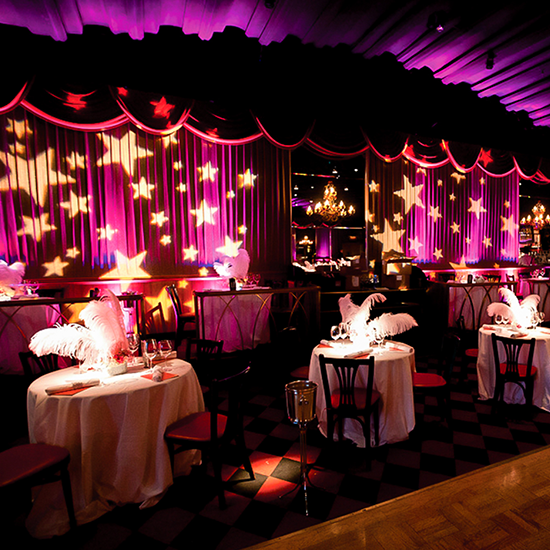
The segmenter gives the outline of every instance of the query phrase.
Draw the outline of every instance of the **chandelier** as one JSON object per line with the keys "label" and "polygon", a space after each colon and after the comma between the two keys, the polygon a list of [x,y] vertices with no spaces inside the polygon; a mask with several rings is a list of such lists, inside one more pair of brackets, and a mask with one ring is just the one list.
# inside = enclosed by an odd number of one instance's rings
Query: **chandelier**
{"label": "chandelier", "polygon": [[533,217],[530,215],[521,219],[520,223],[524,225],[531,225],[536,228],[540,228],[547,224],[550,224],[550,215],[546,215],[546,218],[544,215],[546,211],[545,207],[539,200],[532,209]]}
{"label": "chandelier", "polygon": [[306,212],[308,216],[318,215],[324,222],[331,223],[335,223],[341,218],[355,214],[355,209],[353,205],[348,206],[341,200],[337,203],[337,192],[333,184],[330,183],[325,186],[324,191],[323,200],[319,202],[312,208],[312,205],[308,206]]}

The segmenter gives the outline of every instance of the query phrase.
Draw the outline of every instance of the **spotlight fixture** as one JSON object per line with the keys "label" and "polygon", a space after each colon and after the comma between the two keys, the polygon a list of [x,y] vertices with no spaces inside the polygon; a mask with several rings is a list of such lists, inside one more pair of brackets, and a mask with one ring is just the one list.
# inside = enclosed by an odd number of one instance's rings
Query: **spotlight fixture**
{"label": "spotlight fixture", "polygon": [[447,20],[447,15],[443,12],[435,12],[429,15],[427,26],[428,30],[435,30],[440,33],[446,30],[444,26]]}
{"label": "spotlight fixture", "polygon": [[496,57],[496,55],[493,50],[491,50],[487,53],[486,68],[488,70],[492,70],[494,66],[494,62]]}

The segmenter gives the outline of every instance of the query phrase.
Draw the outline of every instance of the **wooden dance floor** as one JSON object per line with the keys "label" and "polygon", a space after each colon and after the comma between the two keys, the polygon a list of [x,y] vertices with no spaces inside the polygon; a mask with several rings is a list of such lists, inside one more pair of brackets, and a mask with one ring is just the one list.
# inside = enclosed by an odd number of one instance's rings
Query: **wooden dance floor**
{"label": "wooden dance floor", "polygon": [[529,550],[550,548],[550,448],[545,447],[493,465],[327,522],[254,546],[250,550],[279,550],[291,548],[295,550],[403,549],[422,548],[444,550],[515,549],[524,548]]}

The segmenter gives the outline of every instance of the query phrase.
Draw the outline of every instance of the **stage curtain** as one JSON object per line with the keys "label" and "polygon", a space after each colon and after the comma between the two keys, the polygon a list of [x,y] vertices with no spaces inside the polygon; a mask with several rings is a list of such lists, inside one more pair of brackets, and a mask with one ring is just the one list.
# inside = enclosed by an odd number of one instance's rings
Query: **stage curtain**
{"label": "stage curtain", "polygon": [[213,274],[212,265],[226,256],[234,256],[238,248],[247,249],[252,261],[251,270],[261,266],[263,272],[284,270],[290,259],[290,171],[289,152],[275,147],[265,139],[257,139],[248,144],[232,145],[208,142],[182,128],[166,136],[151,134],[127,122],[108,130],[95,132],[72,130],[47,122],[20,107],[0,117],[0,257],[9,263],[18,260],[28,264],[26,277],[111,278],[146,278],[156,276],[184,276]]}
{"label": "stage curtain", "polygon": [[515,169],[507,176],[494,177],[477,165],[468,172],[456,169],[450,162],[438,167],[430,168],[415,159],[403,157],[393,163],[386,162],[373,153],[369,151],[366,171],[369,184],[368,199],[368,255],[370,259],[378,258],[384,253],[392,251],[414,258],[416,262],[424,267],[446,269],[459,266],[494,267],[515,264],[518,255],[519,177]]}

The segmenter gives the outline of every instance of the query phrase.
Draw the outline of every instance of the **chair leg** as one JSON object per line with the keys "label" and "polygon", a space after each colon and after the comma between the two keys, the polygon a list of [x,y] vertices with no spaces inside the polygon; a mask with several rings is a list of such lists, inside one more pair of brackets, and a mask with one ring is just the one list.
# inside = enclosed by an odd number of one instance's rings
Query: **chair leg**
{"label": "chair leg", "polygon": [[250,480],[254,480],[255,476],[250,460],[248,452],[246,448],[245,441],[243,433],[239,433],[236,437],[236,441],[237,445],[241,451],[242,455],[243,465],[250,476]]}
{"label": "chair leg", "polygon": [[374,418],[375,440],[375,445],[378,447],[380,444],[379,429],[379,421],[380,415],[379,406],[378,406],[374,408]]}
{"label": "chair leg", "polygon": [[64,467],[61,471],[61,481],[69,519],[70,528],[71,530],[76,528],[77,524],[75,516],[73,499],[72,494],[72,488],[71,484],[70,477],[67,467]]}
{"label": "chair leg", "polygon": [[218,486],[218,497],[219,505],[220,509],[226,509],[227,505],[226,501],[223,481],[221,473],[222,468],[220,458],[215,454],[211,458],[214,471],[214,475],[216,482]]}

